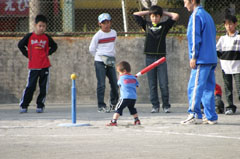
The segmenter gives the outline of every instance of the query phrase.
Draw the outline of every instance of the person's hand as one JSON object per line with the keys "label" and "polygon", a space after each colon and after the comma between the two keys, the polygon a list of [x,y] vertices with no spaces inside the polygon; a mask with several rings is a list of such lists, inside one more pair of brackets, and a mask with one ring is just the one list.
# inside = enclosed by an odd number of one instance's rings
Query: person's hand
{"label": "person's hand", "polygon": [[196,59],[191,59],[190,62],[190,68],[194,69],[196,66]]}

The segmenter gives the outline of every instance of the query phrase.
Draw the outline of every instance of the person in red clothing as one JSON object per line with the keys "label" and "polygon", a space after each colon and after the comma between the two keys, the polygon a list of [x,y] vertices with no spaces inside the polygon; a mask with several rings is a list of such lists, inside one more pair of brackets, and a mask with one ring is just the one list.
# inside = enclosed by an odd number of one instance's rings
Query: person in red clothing
{"label": "person in red clothing", "polygon": [[222,93],[221,86],[217,84],[216,83],[215,89],[215,93],[214,91],[215,97],[215,108],[217,113],[220,114],[224,113],[224,104],[221,98],[222,98]]}
{"label": "person in red clothing", "polygon": [[36,112],[38,113],[42,113],[44,112],[46,96],[49,82],[49,68],[51,65],[48,56],[55,52],[57,49],[57,45],[51,37],[45,33],[47,25],[47,18],[43,15],[37,15],[35,19],[35,28],[34,32],[26,34],[20,41],[19,40],[18,47],[24,56],[28,58],[28,69],[29,69],[27,85],[23,93],[23,95],[20,102],[20,113],[27,113],[28,109],[28,107],[32,99],[34,92],[36,88],[37,82],[39,79],[39,84],[40,92],[37,98],[37,103],[36,101],[37,107]]}
{"label": "person in red clothing", "polygon": [[221,87],[220,85],[216,84],[215,89],[215,93],[214,91],[215,96],[218,95],[218,96],[222,96],[222,92]]}
{"label": "person in red clothing", "polygon": [[[215,88],[215,93],[214,91],[215,97],[215,109],[217,114],[223,114],[224,112],[224,104],[221,98],[222,98],[222,91],[221,86],[216,83]],[[204,106],[203,106],[201,102],[201,107],[203,113]]]}

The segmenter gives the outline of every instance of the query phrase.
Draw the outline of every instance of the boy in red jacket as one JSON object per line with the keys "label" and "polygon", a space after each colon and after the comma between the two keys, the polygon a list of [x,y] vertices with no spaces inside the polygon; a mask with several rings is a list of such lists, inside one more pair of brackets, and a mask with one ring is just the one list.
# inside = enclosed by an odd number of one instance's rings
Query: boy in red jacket
{"label": "boy in red jacket", "polygon": [[[224,104],[221,98],[222,98],[222,93],[221,86],[216,83],[215,88],[215,93],[214,91],[215,97],[215,109],[217,114],[223,114],[224,112]],[[203,106],[201,102],[201,107],[203,113],[204,106]]]}
{"label": "boy in red jacket", "polygon": [[215,90],[215,108],[217,113],[220,114],[224,113],[224,104],[221,98],[222,98],[222,93],[221,86],[217,84],[216,83]]}
{"label": "boy in red jacket", "polygon": [[43,15],[37,15],[35,19],[35,31],[31,33],[28,33],[24,38],[19,41],[18,46],[18,47],[24,56],[28,58],[29,62],[28,63],[29,72],[28,75],[28,79],[26,88],[23,93],[20,104],[20,113],[27,113],[29,104],[31,101],[36,87],[38,79],[39,81],[40,92],[37,98],[37,103],[36,101],[37,107],[36,112],[39,113],[43,113],[45,105],[44,104],[46,97],[49,81],[49,68],[51,65],[48,56],[55,52],[57,49],[57,45],[52,38],[48,35],[44,33],[46,31],[47,23],[47,18]]}

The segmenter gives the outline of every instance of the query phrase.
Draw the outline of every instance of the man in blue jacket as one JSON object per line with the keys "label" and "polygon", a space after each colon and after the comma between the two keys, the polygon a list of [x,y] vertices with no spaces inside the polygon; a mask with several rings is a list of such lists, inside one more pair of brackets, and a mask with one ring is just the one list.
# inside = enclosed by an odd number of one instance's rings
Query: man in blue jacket
{"label": "man in blue jacket", "polygon": [[[214,71],[217,64],[216,41],[216,32],[215,25],[212,18],[203,8],[200,4],[200,0],[184,0],[184,6],[189,10],[187,11],[193,12],[189,19],[187,33],[190,65],[191,69],[191,74],[190,79],[188,85],[188,93],[189,107],[188,111],[189,115],[187,119],[181,122],[181,124],[199,124],[203,123],[208,124],[216,124],[218,117],[215,110],[214,92],[215,86],[215,76]],[[205,118],[203,119],[201,112],[200,103],[202,102],[204,109]]]}

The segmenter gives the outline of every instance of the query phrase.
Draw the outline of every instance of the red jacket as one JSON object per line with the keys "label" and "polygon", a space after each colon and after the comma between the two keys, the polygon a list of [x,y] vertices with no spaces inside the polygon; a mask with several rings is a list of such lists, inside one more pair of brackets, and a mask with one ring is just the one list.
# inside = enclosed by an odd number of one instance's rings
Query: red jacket
{"label": "red jacket", "polygon": [[215,89],[215,97],[217,95],[222,96],[222,92],[221,87],[220,85],[216,84]]}
{"label": "red jacket", "polygon": [[[38,69],[47,68],[51,66],[50,61],[48,57],[50,55],[57,50],[57,45],[51,37],[46,34],[38,35],[34,33],[29,33],[21,40],[19,42],[18,46],[24,56],[28,57],[29,61],[28,64],[28,68],[31,69]],[[26,48],[27,46],[27,50]]]}

